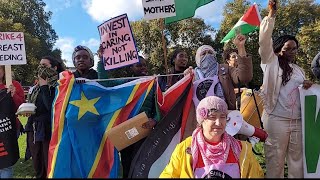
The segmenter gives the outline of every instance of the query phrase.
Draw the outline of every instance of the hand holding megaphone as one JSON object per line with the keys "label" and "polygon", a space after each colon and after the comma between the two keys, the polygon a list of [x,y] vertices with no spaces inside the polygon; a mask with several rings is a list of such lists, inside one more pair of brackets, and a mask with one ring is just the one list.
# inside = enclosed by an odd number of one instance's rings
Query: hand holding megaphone
{"label": "hand holding megaphone", "polygon": [[272,144],[267,140],[268,136],[268,135],[263,129],[257,128],[249,124],[245,121],[244,121],[240,111],[236,110],[233,110],[228,113],[227,119],[226,132],[232,136],[236,135],[237,134],[242,134],[248,136],[252,141],[254,145],[255,144],[257,140],[249,137],[257,137],[259,142],[259,140],[268,144]]}

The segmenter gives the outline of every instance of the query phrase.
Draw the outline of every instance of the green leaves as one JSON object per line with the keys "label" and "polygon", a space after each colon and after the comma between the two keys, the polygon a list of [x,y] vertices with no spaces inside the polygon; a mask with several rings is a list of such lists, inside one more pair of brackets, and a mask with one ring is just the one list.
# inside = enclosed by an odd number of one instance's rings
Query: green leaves
{"label": "green leaves", "polygon": [[15,75],[15,79],[19,81],[24,85],[31,85],[34,80],[35,73],[29,73],[34,72],[40,61],[42,56],[47,55],[52,55],[57,58],[61,59],[61,50],[60,54],[56,52],[52,51],[53,46],[58,37],[49,22],[52,12],[44,12],[45,3],[41,0],[0,0],[0,27],[1,31],[19,31],[24,32],[25,38],[26,49],[27,57],[27,65],[13,66],[13,71]]}

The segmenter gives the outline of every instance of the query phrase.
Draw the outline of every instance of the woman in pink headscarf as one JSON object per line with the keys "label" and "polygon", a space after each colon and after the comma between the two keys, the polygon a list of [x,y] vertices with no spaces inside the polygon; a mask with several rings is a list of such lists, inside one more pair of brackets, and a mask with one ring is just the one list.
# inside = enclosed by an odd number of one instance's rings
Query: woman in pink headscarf
{"label": "woman in pink headscarf", "polygon": [[191,136],[176,146],[169,163],[161,174],[159,178],[259,178],[263,178],[264,174],[258,162],[253,154],[251,144],[247,142],[237,140],[225,132],[227,120],[228,106],[224,100],[215,96],[208,96],[201,100],[196,110],[196,114],[198,126],[193,132]]}

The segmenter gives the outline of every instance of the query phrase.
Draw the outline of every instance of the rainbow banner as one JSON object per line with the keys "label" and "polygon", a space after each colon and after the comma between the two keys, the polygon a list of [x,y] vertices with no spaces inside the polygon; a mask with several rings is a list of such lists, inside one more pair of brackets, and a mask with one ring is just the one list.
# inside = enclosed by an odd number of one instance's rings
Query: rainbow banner
{"label": "rainbow banner", "polygon": [[109,88],[105,88],[96,82],[76,83],[75,79],[72,73],[66,71],[62,73],[62,78],[58,81],[59,85],[56,91],[56,97],[53,103],[52,130],[52,136],[49,147],[48,168],[48,178],[116,178],[121,177],[120,172],[120,162],[118,152],[107,136],[107,131],[139,113],[140,108],[154,83],[155,78],[142,78],[117,86]]}

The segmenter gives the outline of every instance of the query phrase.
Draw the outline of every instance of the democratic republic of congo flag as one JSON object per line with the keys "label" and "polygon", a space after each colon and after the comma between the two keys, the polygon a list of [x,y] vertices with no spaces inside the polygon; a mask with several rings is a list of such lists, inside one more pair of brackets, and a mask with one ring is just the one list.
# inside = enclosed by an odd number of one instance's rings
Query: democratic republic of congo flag
{"label": "democratic republic of congo flag", "polygon": [[[158,84],[157,89],[157,107],[159,111],[161,120],[147,137],[136,154],[131,164],[129,175],[130,178],[158,178],[161,173],[170,160],[170,158],[177,144],[181,142],[183,138],[187,121],[192,104],[192,93],[193,95],[192,83],[193,75],[187,75],[163,93],[162,92]],[[195,118],[192,120],[196,121]]]}
{"label": "democratic republic of congo flag", "polygon": [[58,82],[59,84],[56,90],[56,97],[53,103],[52,136],[49,147],[48,168],[48,178],[115,178],[119,177],[119,170],[120,164],[118,152],[107,136],[107,132],[113,127],[138,114],[141,106],[154,83],[154,78],[142,78],[117,86],[109,88],[105,88],[96,82],[77,83],[72,73],[66,71],[62,73],[62,77]]}

